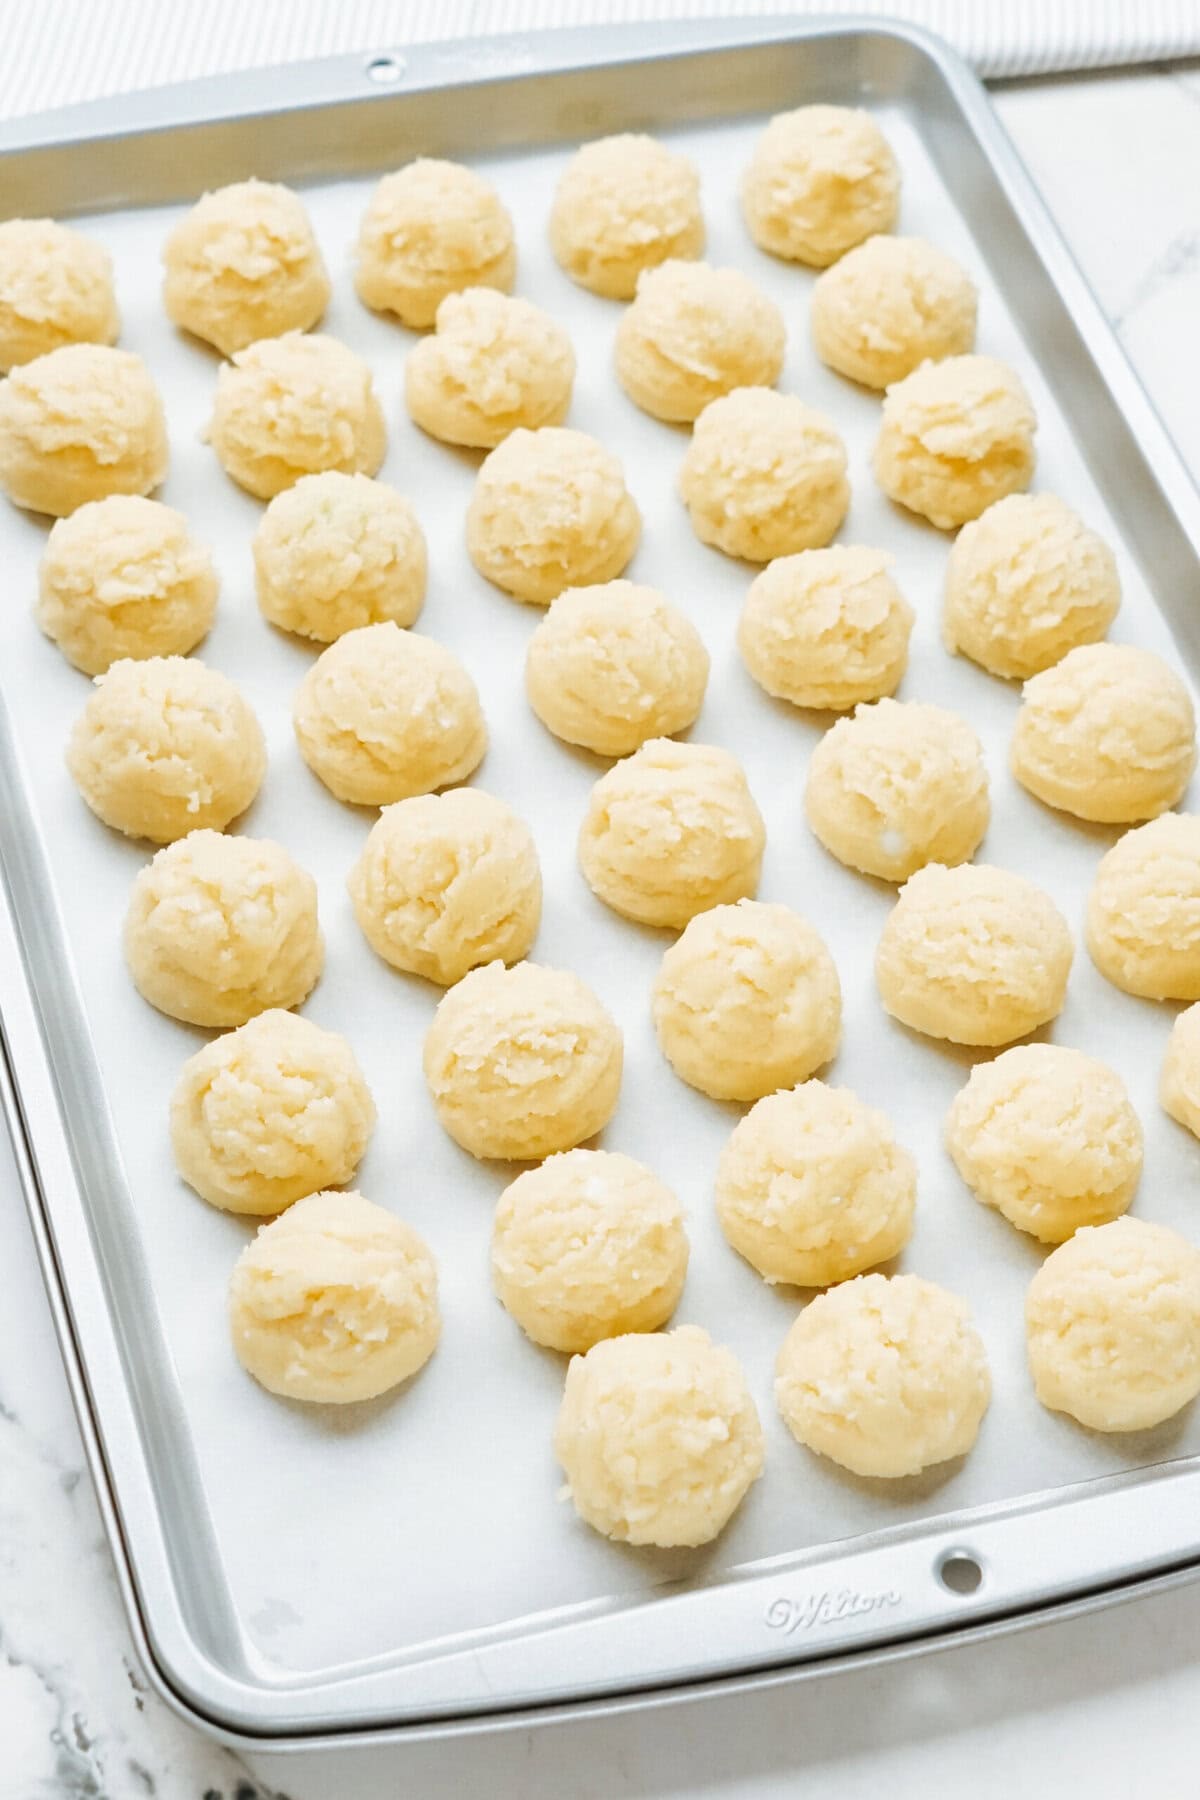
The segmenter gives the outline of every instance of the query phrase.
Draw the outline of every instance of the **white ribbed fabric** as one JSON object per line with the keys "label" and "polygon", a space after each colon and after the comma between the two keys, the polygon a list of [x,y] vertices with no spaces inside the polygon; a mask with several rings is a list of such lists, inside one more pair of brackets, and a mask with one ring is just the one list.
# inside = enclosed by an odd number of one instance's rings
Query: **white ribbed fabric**
{"label": "white ribbed fabric", "polygon": [[863,0],[856,6],[832,0],[584,0],[0,0],[0,119],[75,101],[210,74],[341,52],[383,50],[408,43],[606,21],[701,17],[825,15],[849,11],[922,23],[951,41],[981,73],[998,78],[1169,59],[1200,53],[1199,0]]}

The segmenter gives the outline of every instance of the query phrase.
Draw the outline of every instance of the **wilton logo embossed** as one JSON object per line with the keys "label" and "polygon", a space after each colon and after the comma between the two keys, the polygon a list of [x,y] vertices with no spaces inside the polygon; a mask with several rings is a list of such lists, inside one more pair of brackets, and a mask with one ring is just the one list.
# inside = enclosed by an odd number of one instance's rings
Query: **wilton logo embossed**
{"label": "wilton logo embossed", "polygon": [[766,1625],[787,1635],[848,1620],[899,1605],[902,1597],[898,1591],[891,1589],[871,1593],[845,1589],[835,1593],[827,1591],[793,1599],[781,1596],[768,1603],[764,1616]]}

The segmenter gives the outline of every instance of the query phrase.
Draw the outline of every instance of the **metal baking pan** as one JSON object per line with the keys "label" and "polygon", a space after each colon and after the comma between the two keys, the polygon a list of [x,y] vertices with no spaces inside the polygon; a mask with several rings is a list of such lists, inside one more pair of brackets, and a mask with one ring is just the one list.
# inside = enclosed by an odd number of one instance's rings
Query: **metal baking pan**
{"label": "metal baking pan", "polygon": [[[555,178],[574,140],[630,127],[667,133],[701,164],[712,259],[746,268],[784,305],[791,337],[784,385],[834,414],[849,443],[854,500],[844,539],[885,545],[919,614],[904,697],[936,699],[969,715],[986,742],[995,803],[985,857],[1038,875],[1076,923],[1096,860],[1114,833],[1065,824],[1017,790],[1005,771],[1016,693],[941,650],[937,617],[946,539],[886,505],[867,471],[879,403],[821,368],[806,342],[807,273],[765,258],[748,243],[736,206],[736,180],[766,114],[816,98],[870,105],[896,144],[906,176],[901,229],[933,237],[967,262],[982,283],[981,345],[1023,369],[1041,415],[1039,483],[1080,507],[1117,545],[1127,597],[1115,636],[1151,645],[1200,671],[1200,505],[1186,473],[973,78],[944,47],[913,30],[855,21],[806,25],[699,24],[603,29],[414,49],[378,68],[359,56],[205,82],[24,120],[0,130],[0,203],[6,213],[78,215],[115,253],[126,344],[145,354],[166,395],[174,460],[164,493],[214,546],[224,583],[219,622],[202,654],[243,682],[267,728],[272,768],[245,829],[289,842],[317,875],[330,959],[308,1013],[352,1037],[381,1109],[359,1185],[416,1223],[439,1255],[445,1312],[444,1345],[407,1393],[335,1416],[274,1401],[240,1373],[225,1340],[224,1282],[251,1226],[205,1208],[176,1179],[164,1119],[177,1068],[201,1036],[150,1011],[131,989],[117,946],[127,893],[146,848],[115,840],[84,811],[62,767],[62,745],[87,686],[39,635],[29,613],[45,524],[6,507],[0,515],[8,603],[0,630],[0,984],[4,1099],[46,1280],[134,1632],[151,1678],[176,1708],[232,1742],[276,1747],[355,1735],[476,1730],[818,1672],[953,1641],[1190,1575],[1200,1563],[1200,1418],[1127,1441],[1095,1438],[1036,1406],[1023,1362],[1022,1297],[1038,1252],[966,1195],[941,1147],[941,1118],[972,1059],[914,1038],[883,1017],[870,962],[891,894],[826,859],[802,826],[803,769],[821,723],[766,700],[740,668],[732,635],[749,572],[697,544],[672,490],[684,436],[635,412],[609,372],[617,307],[574,289],[550,259],[544,227]],[[170,221],[201,189],[252,173],[303,183],[337,286],[327,325],[371,360],[393,433],[384,475],[412,496],[430,535],[432,583],[421,628],[457,647],[480,682],[494,743],[478,778],[532,821],[546,873],[547,914],[535,955],[592,978],[627,1033],[626,1089],[605,1142],[646,1158],[678,1189],[688,1209],[694,1261],[679,1319],[700,1321],[743,1358],[768,1431],[768,1470],[723,1538],[705,1553],[635,1554],[594,1537],[559,1500],[549,1444],[562,1363],[525,1342],[488,1292],[489,1215],[507,1172],[471,1163],[435,1127],[419,1078],[420,1042],[436,996],[375,963],[354,929],[343,882],[370,819],[336,803],[307,775],[290,740],[289,699],[313,653],[267,630],[254,607],[248,547],[260,508],[225,481],[199,435],[211,404],[215,359],[171,332],[158,301],[158,253]],[[707,637],[714,673],[696,737],[736,748],[768,821],[762,896],[792,901],[821,925],[844,977],[847,1028],[833,1076],[887,1109],[921,1166],[918,1229],[902,1263],[966,1294],[991,1354],[996,1396],[973,1455],[917,1481],[871,1487],[798,1450],[774,1416],[771,1365],[799,1296],[767,1288],[724,1245],[711,1214],[711,1170],[736,1113],[681,1087],[657,1057],[646,996],[665,938],[622,923],[591,898],[574,866],[573,829],[599,765],[549,740],[524,707],[520,667],[533,616],[476,577],[461,542],[475,460],[428,442],[401,416],[400,375],[409,335],[357,306],[345,256],[373,178],[417,153],[464,155],[492,174],[516,216],[520,288],[564,319],[580,353],[572,420],[618,450],[647,522],[632,574],[680,597]],[[1122,1070],[1148,1131],[1140,1213],[1190,1230],[1200,1149],[1158,1111],[1154,1089],[1170,1013],[1109,989],[1080,953],[1055,1039],[1087,1047]]]}

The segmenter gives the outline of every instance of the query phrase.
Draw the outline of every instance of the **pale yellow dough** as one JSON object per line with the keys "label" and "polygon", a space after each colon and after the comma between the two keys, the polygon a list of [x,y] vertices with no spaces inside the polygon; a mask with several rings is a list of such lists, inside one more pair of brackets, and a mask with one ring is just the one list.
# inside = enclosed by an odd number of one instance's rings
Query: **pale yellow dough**
{"label": "pale yellow dough", "polygon": [[928,704],[882,699],[873,705],[858,705],[852,718],[839,719],[818,743],[810,758],[805,797],[806,816],[816,836],[833,855],[848,866],[883,879],[902,882],[931,860],[951,867],[971,859],[982,840],[990,820],[989,786],[979,738],[966,721],[945,709]]}
{"label": "pale yellow dough", "polygon": [[1038,1400],[1050,1409],[1063,1412],[1095,1431],[1122,1432],[1148,1429],[1175,1415],[1200,1392],[1200,1249],[1167,1227],[1124,1217],[1102,1226],[1082,1229],[1049,1256],[1030,1284],[1026,1304],[1027,1351]]}
{"label": "pale yellow dough", "polygon": [[882,489],[893,500],[945,530],[975,519],[1004,496],[1028,488],[1034,471],[1036,418],[1031,402],[1015,370],[989,356],[963,355],[925,364],[886,391],[881,426],[873,457],[874,471]]}
{"label": "pale yellow dough", "polygon": [[946,1121],[946,1144],[962,1177],[983,1204],[996,1208],[1010,1223],[1045,1243],[1060,1243],[1082,1227],[1103,1224],[1125,1213],[1134,1198],[1142,1170],[1143,1133],[1122,1081],[1113,1069],[1077,1050],[1050,1044],[1030,1044],[1011,1048],[992,1061],[979,1063],[953,1102]]}
{"label": "pale yellow dough", "polygon": [[1200,1000],[1200,817],[1193,814],[1166,814],[1123,835],[1100,861],[1087,905],[1086,942],[1093,961],[1107,979],[1126,992],[1151,999]]}
{"label": "pale yellow dough", "polygon": [[474,788],[460,788],[444,794],[416,796],[386,807],[371,830],[347,884],[358,922],[371,947],[391,965],[449,987],[472,968],[496,960],[511,964],[526,956],[532,947],[541,918],[542,884],[538,855],[528,827],[504,801]]}
{"label": "pale yellow dough", "polygon": [[38,624],[74,666],[91,675],[103,674],[115,660],[187,654],[207,635],[215,615],[219,584],[209,551],[192,536],[184,515],[160,503],[136,496],[117,495],[83,506],[53,526],[39,567]]}
{"label": "pale yellow dough", "polygon": [[358,242],[355,282],[360,299],[372,309],[393,312],[405,325],[421,328],[433,324],[440,304],[450,294],[479,286],[510,292],[515,276],[516,252],[511,218],[490,182],[463,165],[422,157],[380,180],[363,219]]}
{"label": "pale yellow dough", "polygon": [[268,500],[305,476],[329,470],[374,475],[383,461],[387,440],[386,425],[367,364],[345,345],[326,335],[290,332],[251,344],[220,367],[209,437],[220,462],[232,479],[257,498]]}
{"label": "pale yellow dough", "polygon": [[640,275],[635,298],[619,322],[615,342],[616,374],[629,397],[644,411],[667,422],[693,422],[711,401],[743,386],[774,386],[785,362],[786,325],[780,309],[742,272],[692,261],[670,260]]}
{"label": "pale yellow dough", "polygon": [[1058,663],[1026,682],[1012,742],[1011,770],[1026,789],[1047,804],[1089,821],[1129,823],[1154,817],[1178,803],[1186,789],[1196,762],[1196,719],[1191,699],[1182,681],[1162,659],[1145,649],[1101,642],[1073,649]]}
{"label": "pale yellow dough", "polygon": [[347,1039],[291,1012],[272,1009],[206,1045],[184,1064],[170,1104],[170,1131],[175,1160],[182,1178],[210,1204],[233,1213],[275,1215],[307,1195],[350,1182],[361,1160],[376,1122],[375,1104]]}
{"label": "pale yellow dough", "polygon": [[1063,1005],[1073,954],[1070,930],[1051,898],[1026,878],[990,865],[964,864],[951,869],[931,862],[906,882],[885,924],[876,955],[876,978],[884,1008],[902,1023],[929,1036],[967,1045],[1000,1046],[1022,1037],[1056,1017]]}
{"label": "pale yellow dough", "polygon": [[467,546],[472,562],[481,575],[521,601],[546,606],[566,588],[607,582],[620,575],[634,554],[641,534],[641,515],[626,487],[620,461],[585,432],[545,426],[537,431],[515,430],[485,460],[479,471],[467,516]]}
{"label": "pale yellow dough", "polygon": [[697,537],[733,556],[760,563],[827,544],[841,525],[850,502],[845,446],[831,420],[797,398],[762,387],[744,387],[712,402],[699,417],[680,470],[679,488]]}
{"label": "pale yellow dough", "polygon": [[263,615],[279,628],[328,644],[352,629],[388,621],[407,628],[419,617],[426,591],[427,557],[425,537],[410,503],[392,487],[363,475],[332,471],[303,477],[270,501],[252,541],[258,603]]}
{"label": "pale yellow dough", "polygon": [[601,777],[594,785],[578,840],[582,871],[594,892],[614,910],[640,923],[679,929],[705,908],[755,894],[765,843],[765,828],[739,762],[726,750],[713,746],[652,739]]}
{"label": "pale yellow dough", "polygon": [[801,1313],[785,1339],[776,1364],[776,1400],[783,1419],[799,1443],[860,1476],[898,1480],[970,1452],[991,1398],[991,1380],[984,1348],[962,1299],[943,1288],[913,1275],[868,1274],[815,1298]]}
{"label": "pale yellow dough", "polygon": [[760,138],[742,184],[742,205],[747,225],[757,245],[773,254],[816,267],[826,267],[863,240],[894,227],[899,207],[900,171],[886,138],[866,111],[830,105],[809,105],[775,116]]}
{"label": "pale yellow dough", "polygon": [[851,250],[817,280],[812,291],[810,321],[814,345],[822,361],[839,373],[872,389],[883,389],[909,375],[924,362],[971,352],[976,338],[977,290],[965,270],[951,257],[924,240],[880,234]]}
{"label": "pale yellow dough", "polygon": [[862,547],[836,546],[805,551],[770,563],[751,583],[738,627],[738,645],[748,671],[767,693],[802,707],[846,712],[858,703],[893,694],[906,669],[914,613],[888,572],[893,559],[885,552]]}
{"label": "pale yellow dough", "polygon": [[145,362],[131,352],[91,343],[77,343],[46,353],[16,368],[0,385],[0,485],[17,506],[63,518],[85,504],[114,494],[147,495],[161,484],[167,472],[169,452],[162,402]]}
{"label": "pale yellow dough", "polygon": [[221,1028],[236,1026],[271,1008],[299,1006],[316,984],[324,962],[324,944],[317,917],[317,885],[280,844],[200,829],[159,851],[134,882],[124,928],[124,952],[135,985],[147,1001],[168,1015],[190,1024]]}
{"label": "pale yellow dough", "polygon": [[187,657],[116,661],[98,681],[69,738],[66,759],[68,768],[87,806],[106,824],[127,835],[166,844],[198,828],[223,829],[248,808],[257,794],[267,766],[263,733],[249,702],[225,675]]}
{"label": "pale yellow dough", "polygon": [[440,1335],[436,1267],[423,1238],[394,1215],[354,1191],[310,1194],[260,1230],[236,1262],[229,1287],[229,1318],[234,1350],[243,1367],[267,1390],[290,1399],[327,1404],[351,1403],[375,1398],[416,1373],[431,1357]]}
{"label": "pale yellow dough", "polygon": [[672,1191],[646,1166],[620,1153],[576,1149],[553,1157],[520,1175],[499,1197],[492,1234],[492,1276],[496,1293],[511,1316],[534,1342],[563,1353],[585,1352],[600,1340],[628,1333],[655,1331],[672,1316],[683,1289],[690,1254],[681,1208]]}
{"label": "pale yellow dough", "polygon": [[946,569],[942,633],[948,649],[962,653],[999,677],[1024,679],[1050,667],[1077,646],[1102,640],[1118,611],[1122,595],[1117,565],[1111,548],[1066,505],[1050,494],[1011,494],[962,528],[952,547]]}
{"label": "pale yellow dough", "polygon": [[1196,1136],[1200,1138],[1200,1004],[1193,1004],[1179,1014],[1172,1028],[1162,1068],[1160,1090],[1161,1103],[1166,1112]]}
{"label": "pale yellow dough", "polygon": [[163,298],[167,314],[176,325],[209,343],[227,357],[258,340],[312,327],[323,315],[331,295],[329,277],[302,200],[286,186],[251,179],[205,193],[174,227],[163,249]]}
{"label": "pale yellow dough", "polygon": [[525,666],[526,692],[534,712],[556,737],[606,756],[627,756],[650,738],[672,736],[694,724],[704,699],[710,664],[702,639],[687,617],[657,590],[618,579],[591,587],[566,589],[554,600],[529,640]]}
{"label": "pale yellow dough", "polygon": [[348,631],[320,655],[298,688],[293,709],[295,735],[305,762],[337,798],[352,804],[382,806],[459,782],[475,771],[487,748],[487,732],[475,684],[456,656],[441,644],[387,622]]}
{"label": "pale yellow dough", "polygon": [[118,338],[120,319],[114,292],[111,257],[97,242],[50,219],[10,218],[0,224],[0,372],[5,372],[70,343],[87,342],[110,345]]}
{"label": "pale yellow dough", "polygon": [[570,406],[576,363],[570,339],[558,323],[533,303],[483,287],[446,296],[437,309],[435,333],[416,343],[405,362],[405,400],[412,419],[434,438],[466,447],[493,448],[518,427],[530,429],[561,424]]}
{"label": "pale yellow dough", "polygon": [[522,961],[510,969],[498,960],[467,974],[440,1002],[425,1041],[423,1067],[438,1118],[451,1137],[474,1157],[532,1161],[573,1147],[598,1134],[617,1107],[624,1050],[620,1030],[590,988],[572,973]]}
{"label": "pale yellow dough", "polygon": [[729,1244],[769,1282],[814,1287],[838,1283],[899,1255],[911,1235],[916,1195],[916,1166],[911,1155],[895,1141],[888,1119],[848,1090],[811,1080],[760,1099],[732,1133],[718,1164],[715,1187],[717,1217]]}
{"label": "pale yellow dough", "polygon": [[836,968],[821,936],[809,922],[786,906],[743,899],[735,904],[717,906],[696,916],[664,955],[652,994],[653,1023],[662,1052],[682,1079],[715,1099],[749,1101],[804,1080],[836,1055],[841,1029],[841,990]]}
{"label": "pale yellow dough", "polygon": [[700,257],[706,244],[698,173],[692,161],[647,135],[621,134],[585,143],[568,163],[557,184],[548,230],[554,255],[565,272],[581,286],[609,298],[631,300],[641,273],[666,261]]}
{"label": "pale yellow dough", "polygon": [[694,1325],[669,1332],[606,1338],[569,1365],[554,1437],[554,1450],[566,1478],[565,1490],[582,1519],[600,1533],[618,1542],[667,1548],[702,1545],[719,1536],[764,1468],[764,1438],[755,1405],[736,1357]]}

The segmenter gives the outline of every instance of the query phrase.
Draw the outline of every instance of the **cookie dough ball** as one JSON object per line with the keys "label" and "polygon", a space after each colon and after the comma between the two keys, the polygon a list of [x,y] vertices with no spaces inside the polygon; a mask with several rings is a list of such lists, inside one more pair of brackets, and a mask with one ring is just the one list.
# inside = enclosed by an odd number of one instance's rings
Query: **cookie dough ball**
{"label": "cookie dough ball", "polygon": [[304,205],[292,190],[279,184],[248,180],[205,193],[172,230],[164,247],[164,305],[174,324],[215,346],[226,357],[258,340],[312,327],[322,317],[331,295],[330,281]]}
{"label": "cookie dough ball", "polygon": [[351,1181],[364,1153],[377,1118],[372,1098],[350,1045],[343,1037],[290,1012],[271,1009],[203,1047],[185,1063],[170,1104],[170,1133],[176,1164],[184,1180],[211,1205],[239,1214],[276,1215],[307,1195]]}
{"label": "cookie dough ball", "polygon": [[840,1282],[899,1254],[911,1235],[916,1193],[916,1166],[910,1154],[895,1142],[888,1119],[849,1091],[814,1080],[760,1099],[735,1129],[721,1156],[716,1175],[716,1206],[719,1223],[729,1243],[769,1282],[814,1287]]}
{"label": "cookie dough ball", "polygon": [[742,386],[772,386],[778,379],[784,363],[786,328],[781,310],[740,270],[671,259],[638,277],[636,297],[618,324],[615,347],[617,375],[627,394],[644,412],[667,422],[693,422],[711,401]]}
{"label": "cookie dough ball", "polygon": [[1103,1224],[1123,1214],[1132,1203],[1142,1171],[1143,1133],[1120,1077],[1106,1065],[1072,1048],[1032,1043],[1010,1049],[992,1061],[977,1064],[952,1105],[946,1123],[946,1144],[961,1176],[982,1203],[997,1209],[1010,1223],[1045,1243],[1060,1243],[1081,1227]]}
{"label": "cookie dough ball", "polygon": [[1063,1005],[1073,954],[1071,936],[1065,920],[1049,896],[1025,878],[995,866],[964,864],[951,869],[933,862],[915,873],[905,884],[882,932],[876,956],[876,977],[884,1008],[904,1025],[933,1037],[974,1046],[1000,1046],[1022,1037],[1056,1017]]}
{"label": "cookie dough ball", "polygon": [[793,396],[779,394],[769,388],[745,387],[710,403],[697,422],[680,470],[679,489],[697,536],[705,543],[748,561],[762,562],[827,544],[841,525],[850,502],[845,446],[830,419]]}
{"label": "cookie dough ball", "polygon": [[111,258],[101,244],[52,220],[12,218],[0,223],[0,373],[69,344],[83,342],[111,345],[117,338],[120,322],[113,286]]}
{"label": "cookie dough ball", "polygon": [[591,587],[565,589],[553,602],[529,640],[525,666],[526,692],[536,716],[559,738],[606,756],[627,756],[650,738],[671,736],[696,722],[704,697],[711,662],[700,635],[683,613],[654,588],[618,580]]}
{"label": "cookie dough ball", "polygon": [[425,596],[427,572],[426,540],[410,503],[393,488],[366,476],[333,471],[303,477],[275,497],[267,507],[252,543],[258,603],[265,618],[282,629],[327,644],[351,630],[388,621],[407,628],[418,618]]}
{"label": "cookie dough ball", "polygon": [[355,1192],[322,1192],[305,1197],[260,1230],[236,1262],[229,1288],[229,1316],[234,1350],[243,1367],[268,1391],[292,1399],[330,1405],[373,1399],[415,1374],[431,1357],[440,1335],[436,1269],[431,1253],[419,1234],[391,1213]]}
{"label": "cookie dough ball", "polygon": [[759,1417],[741,1369],[731,1350],[716,1345],[696,1326],[683,1326],[672,1332],[609,1338],[570,1362],[554,1439],[555,1454],[566,1476],[566,1489],[582,1520],[617,1542],[668,1548],[706,1544],[722,1532],[764,1467],[764,1441]]}
{"label": "cookie dough ball", "polygon": [[39,567],[38,624],[74,666],[91,675],[103,674],[115,661],[187,654],[207,635],[215,615],[219,584],[209,551],[192,536],[184,515],[160,503],[136,496],[117,495],[83,506],[53,526]]}
{"label": "cookie dough ball", "polygon": [[711,909],[693,918],[664,956],[653,990],[653,1021],[661,1049],[678,1076],[715,1099],[750,1101],[805,1080],[837,1053],[841,1024],[841,990],[835,965],[817,930],[787,906],[743,900]]}
{"label": "cookie dough ball", "polygon": [[668,260],[699,258],[706,243],[698,173],[691,160],[646,135],[621,134],[584,144],[567,165],[556,188],[549,229],[551,246],[558,263],[576,283],[607,298],[631,300],[641,273]]}
{"label": "cookie dough ball", "polygon": [[472,968],[496,960],[511,964],[529,954],[541,918],[542,884],[537,851],[527,825],[502,801],[477,789],[461,788],[442,795],[421,795],[384,808],[348,878],[348,887],[358,923],[372,948],[391,965],[449,987]]}
{"label": "cookie dough ball", "polygon": [[217,1028],[234,1027],[271,1008],[289,1009],[300,1004],[316,985],[325,957],[318,920],[316,883],[278,843],[199,830],[159,851],[134,882],[124,930],[124,954],[136,987],[150,1004],[184,1023]]}
{"label": "cookie dough ball", "polygon": [[945,530],[975,519],[1001,498],[1029,487],[1035,464],[1034,434],[1037,424],[1033,406],[1017,373],[1007,365],[988,356],[964,355],[925,364],[887,390],[873,460],[874,471],[882,489],[893,500]]}
{"label": "cookie dough ball", "polygon": [[1148,1429],[1175,1415],[1200,1392],[1200,1249],[1168,1228],[1127,1217],[1095,1228],[1083,1228],[1051,1254],[1031,1282],[1026,1301],[1027,1353],[1038,1399],[1049,1409],[1064,1412],[1094,1431],[1123,1432]]}
{"label": "cookie dough ball", "polygon": [[761,248],[777,256],[823,269],[859,243],[894,226],[899,209],[900,173],[888,141],[867,112],[831,105],[809,105],[775,116],[761,136],[742,182],[742,209],[752,237]]}
{"label": "cookie dough ball", "polygon": [[130,352],[82,342],[54,350],[16,368],[0,386],[0,485],[17,506],[63,518],[84,504],[115,494],[146,495],[162,483],[168,467],[168,446],[162,402],[144,361]]}
{"label": "cookie dough ball", "polygon": [[1200,817],[1190,814],[1166,814],[1126,834],[1101,858],[1088,902],[1085,940],[1093,961],[1107,979],[1126,992],[1151,999],[1200,1000]]}
{"label": "cookie dough ball", "polygon": [[576,365],[574,352],[565,330],[538,306],[485,287],[448,295],[437,308],[436,333],[417,343],[405,361],[406,404],[413,420],[432,436],[452,444],[492,449],[518,427],[533,429],[561,424],[570,405]]}
{"label": "cookie dough ball", "polygon": [[375,475],[384,458],[387,437],[384,419],[367,364],[345,345],[325,335],[292,332],[253,343],[220,368],[209,437],[222,466],[234,481],[259,499],[270,499],[305,476],[330,470]]}
{"label": "cookie dough ball", "polygon": [[1165,1112],[1200,1138],[1200,1004],[1189,1007],[1178,1015],[1171,1032],[1161,1074],[1160,1099]]}
{"label": "cookie dough ball", "polygon": [[893,693],[905,672],[914,613],[888,572],[893,559],[885,552],[862,547],[837,546],[806,551],[771,562],[754,580],[748,592],[738,628],[738,645],[749,673],[767,693],[802,707],[840,711]]}
{"label": "cookie dough ball", "polygon": [[1188,784],[1196,762],[1196,721],[1191,699],[1182,681],[1162,659],[1145,649],[1102,643],[1074,648],[1063,660],[1026,682],[1012,742],[1011,765],[1015,777],[1032,794],[1049,805],[1086,820],[1111,823],[1147,820],[1177,804]]}
{"label": "cookie dough ball", "polygon": [[72,732],[66,754],[67,766],[87,806],[106,824],[127,835],[167,844],[201,827],[222,830],[253,803],[266,770],[266,751],[262,730],[251,706],[228,677],[189,658],[174,657],[118,661],[100,678]]}
{"label": "cookie dough ball", "polygon": [[363,219],[358,242],[355,282],[360,299],[372,309],[394,313],[405,325],[421,328],[433,324],[441,302],[450,294],[480,286],[510,292],[515,278],[516,254],[512,221],[492,184],[470,169],[452,162],[420,158],[380,180]]}
{"label": "cookie dough ball", "polygon": [[869,238],[820,276],[812,290],[810,321],[814,346],[821,359],[835,371],[869,388],[883,389],[909,375],[924,362],[971,352],[975,341],[978,291],[965,270],[951,257],[922,239],[880,235]]}
{"label": "cookie dough ball", "polygon": [[872,705],[858,705],[852,718],[839,719],[818,743],[810,760],[805,797],[807,820],[820,842],[845,865],[881,879],[903,882],[929,861],[951,866],[970,860],[982,840],[990,820],[989,786],[979,738],[965,720],[938,706],[884,699]]}
{"label": "cookie dough ball", "polygon": [[623,1058],[622,1033],[590,988],[572,973],[522,961],[510,969],[498,960],[465,975],[441,1000],[425,1040],[423,1067],[437,1115],[448,1134],[474,1157],[533,1161],[573,1147],[598,1134],[612,1116],[619,1095]]}
{"label": "cookie dough ball", "polygon": [[577,1149],[555,1156],[519,1176],[499,1197],[492,1237],[492,1274],[496,1293],[511,1316],[534,1342],[564,1353],[584,1353],[600,1340],[628,1333],[654,1331],[667,1322],[679,1302],[687,1272],[689,1248],[680,1205],[669,1189],[644,1165],[623,1154]]}
{"label": "cookie dough ball", "polygon": [[579,837],[580,865],[591,889],[615,911],[637,922],[681,930],[693,916],[716,904],[752,896],[758,886],[766,830],[739,763],[726,749],[655,738],[607,772],[594,785]]}
{"label": "cookie dough ball", "polygon": [[455,655],[441,644],[387,622],[348,631],[318,657],[298,689],[293,710],[295,735],[306,764],[336,797],[351,804],[383,806],[465,780],[481,762],[487,747],[487,732],[475,684]]}
{"label": "cookie dough ball", "polygon": [[868,1274],[817,1297],[802,1312],[787,1335],[777,1360],[775,1394],[781,1416],[799,1443],[860,1476],[898,1480],[965,1454],[973,1447],[991,1396],[991,1380],[984,1348],[961,1298],[918,1276]]}

